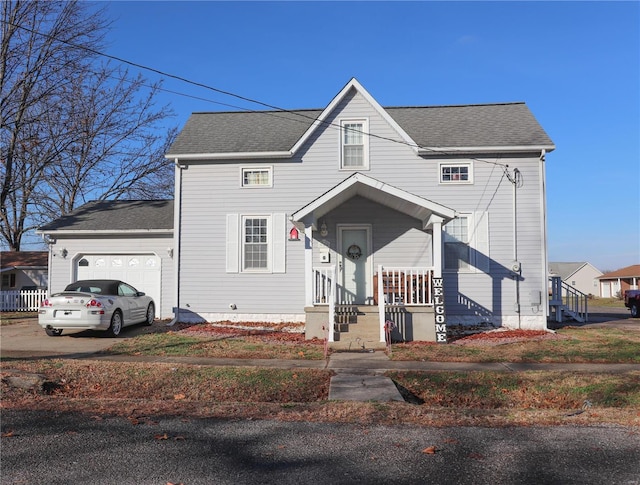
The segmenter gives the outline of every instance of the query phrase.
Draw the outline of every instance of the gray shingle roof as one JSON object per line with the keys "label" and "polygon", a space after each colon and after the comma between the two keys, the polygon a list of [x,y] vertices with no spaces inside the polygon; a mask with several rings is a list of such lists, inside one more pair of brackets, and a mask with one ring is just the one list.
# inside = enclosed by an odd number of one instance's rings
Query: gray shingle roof
{"label": "gray shingle roof", "polygon": [[[553,142],[542,128],[525,103],[514,103],[450,106],[414,107],[395,107],[383,108],[418,145],[425,147],[528,147],[536,148],[553,146]],[[193,113],[169,150],[169,154],[177,155],[289,151],[324,110],[310,110],[284,111],[226,112]]]}
{"label": "gray shingle roof", "polygon": [[70,213],[55,220],[39,228],[39,231],[45,233],[53,231],[104,231],[151,230],[173,230],[173,200],[136,200],[132,201],[116,200],[106,200],[89,202]]}

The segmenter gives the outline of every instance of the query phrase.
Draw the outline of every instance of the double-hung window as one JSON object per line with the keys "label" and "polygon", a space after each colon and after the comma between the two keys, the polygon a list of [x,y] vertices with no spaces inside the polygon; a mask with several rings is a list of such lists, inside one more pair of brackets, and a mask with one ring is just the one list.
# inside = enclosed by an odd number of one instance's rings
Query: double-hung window
{"label": "double-hung window", "polygon": [[444,251],[445,269],[454,271],[459,270],[466,270],[470,268],[469,223],[469,216],[461,216],[444,225]]}
{"label": "double-hung window", "polygon": [[286,269],[287,226],[285,213],[259,214],[245,214],[231,213],[226,215],[226,273],[284,273]]}
{"label": "double-hung window", "polygon": [[362,119],[358,120],[341,120],[341,169],[357,169],[368,168],[369,162],[368,158],[369,154],[368,145],[368,124],[367,120]]}
{"label": "double-hung window", "polygon": [[482,272],[489,273],[491,261],[489,251],[489,234],[488,213],[481,211],[463,213],[445,225],[443,237],[444,271],[476,273]]}
{"label": "double-hung window", "polygon": [[245,216],[243,219],[243,247],[242,251],[243,261],[243,270],[248,271],[256,270],[257,271],[263,271],[269,269],[269,219],[266,217],[259,217]]}

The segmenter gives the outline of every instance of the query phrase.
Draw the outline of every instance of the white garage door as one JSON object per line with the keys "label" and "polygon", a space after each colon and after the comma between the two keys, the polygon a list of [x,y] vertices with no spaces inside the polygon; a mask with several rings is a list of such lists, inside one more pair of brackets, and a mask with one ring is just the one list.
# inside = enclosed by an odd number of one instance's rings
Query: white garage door
{"label": "white garage door", "polygon": [[161,261],[158,256],[151,254],[99,254],[95,255],[85,255],[77,262],[77,279],[112,279],[121,280],[152,297],[156,304],[156,315],[158,315],[161,307]]}

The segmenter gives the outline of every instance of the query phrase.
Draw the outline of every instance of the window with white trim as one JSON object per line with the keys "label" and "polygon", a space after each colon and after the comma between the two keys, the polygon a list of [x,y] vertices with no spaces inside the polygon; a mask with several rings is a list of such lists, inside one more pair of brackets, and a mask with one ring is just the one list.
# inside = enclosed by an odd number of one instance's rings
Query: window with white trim
{"label": "window with white trim", "polygon": [[446,184],[451,183],[463,183],[465,184],[472,183],[472,167],[471,163],[458,163],[454,164],[446,163],[442,163],[439,165],[440,175],[440,183]]}
{"label": "window with white trim", "polygon": [[489,272],[491,261],[489,251],[489,213],[481,211],[476,212],[463,213],[443,226],[443,244],[444,270],[455,272]]}
{"label": "window with white trim", "polygon": [[357,169],[368,168],[369,163],[368,156],[368,121],[363,119],[357,120],[341,120],[341,169]]}
{"label": "window with white trim", "polygon": [[253,187],[251,188],[259,187],[263,188],[268,187],[272,187],[272,167],[246,167],[241,169],[241,183],[242,187]]}
{"label": "window with white trim", "polygon": [[447,223],[444,227],[444,268],[447,270],[466,270],[470,268],[469,226],[469,218],[466,216],[460,216]]}
{"label": "window with white trim", "polygon": [[285,213],[260,214],[243,214],[231,213],[226,215],[226,273],[286,273],[287,220]]}
{"label": "window with white trim", "polygon": [[242,265],[243,271],[265,271],[269,269],[269,217],[261,217],[245,216],[243,219],[243,234],[242,255],[243,263]]}

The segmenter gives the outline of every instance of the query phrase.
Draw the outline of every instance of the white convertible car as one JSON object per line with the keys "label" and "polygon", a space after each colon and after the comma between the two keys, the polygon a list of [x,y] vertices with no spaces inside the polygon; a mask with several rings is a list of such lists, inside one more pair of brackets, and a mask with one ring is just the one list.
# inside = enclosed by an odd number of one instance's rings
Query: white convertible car
{"label": "white convertible car", "polygon": [[75,282],[67,286],[63,292],[53,294],[42,302],[39,309],[38,320],[40,326],[44,328],[48,336],[59,336],[64,329],[82,330],[87,329],[108,331],[113,337],[119,335],[122,327],[143,322],[150,326],[155,318],[155,305],[153,299],[126,283],[116,280],[84,280]]}

